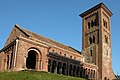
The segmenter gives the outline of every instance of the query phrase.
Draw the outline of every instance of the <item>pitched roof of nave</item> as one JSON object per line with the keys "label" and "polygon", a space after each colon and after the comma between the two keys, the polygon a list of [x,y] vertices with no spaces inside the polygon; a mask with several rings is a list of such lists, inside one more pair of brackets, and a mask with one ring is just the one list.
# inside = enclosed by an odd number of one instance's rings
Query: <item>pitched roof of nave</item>
{"label": "pitched roof of nave", "polygon": [[47,43],[51,44],[55,46],[57,46],[66,50],[80,54],[81,54],[81,52],[77,50],[70,46],[65,45],[50,39],[40,35],[33,32],[20,27],[20,26],[16,24],[15,27],[17,28],[26,35],[26,36],[31,37],[34,39],[37,39]]}

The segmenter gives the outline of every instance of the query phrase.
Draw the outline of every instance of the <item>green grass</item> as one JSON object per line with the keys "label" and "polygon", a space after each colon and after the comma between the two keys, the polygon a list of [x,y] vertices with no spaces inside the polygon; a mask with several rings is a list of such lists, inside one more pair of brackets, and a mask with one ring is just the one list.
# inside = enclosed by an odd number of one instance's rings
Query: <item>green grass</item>
{"label": "green grass", "polygon": [[62,75],[58,74],[49,73],[45,72],[31,71],[21,71],[17,72],[0,72],[0,80],[87,80],[85,79],[79,78],[67,76]]}

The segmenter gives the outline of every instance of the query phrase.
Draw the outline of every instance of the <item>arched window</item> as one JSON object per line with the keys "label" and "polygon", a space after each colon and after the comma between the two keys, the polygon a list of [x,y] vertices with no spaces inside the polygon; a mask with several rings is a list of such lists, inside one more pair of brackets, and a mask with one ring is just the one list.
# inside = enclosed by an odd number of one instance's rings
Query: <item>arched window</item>
{"label": "arched window", "polygon": [[94,22],[94,26],[97,26],[97,19],[95,19]]}
{"label": "arched window", "polygon": [[105,77],[104,80],[107,80],[107,77]]}
{"label": "arched window", "polygon": [[64,54],[64,57],[66,57],[66,54]]}
{"label": "arched window", "polygon": [[85,72],[85,76],[84,74],[85,78],[88,78],[88,73],[87,75],[88,70],[87,72],[88,69],[86,67]]}
{"label": "arched window", "polygon": [[108,38],[105,34],[105,43],[109,44],[108,43]]}
{"label": "arched window", "polygon": [[93,38],[89,37],[89,43],[92,44],[92,39]]}
{"label": "arched window", "polygon": [[73,58],[76,60],[76,57]]}
{"label": "arched window", "polygon": [[93,36],[93,43],[95,43],[95,36]]}
{"label": "arched window", "polygon": [[69,57],[72,59],[72,56]]}
{"label": "arched window", "polygon": [[91,22],[91,27],[95,26],[94,25],[93,19]]}
{"label": "arched window", "polygon": [[96,77],[96,73],[94,69],[93,77],[95,80]]}
{"label": "arched window", "polygon": [[88,29],[90,29],[90,22],[88,22]]}
{"label": "arched window", "polygon": [[90,54],[92,57],[93,53],[92,55],[92,50],[90,50]]}
{"label": "arched window", "polygon": [[103,19],[103,24],[107,29],[107,21]]}
{"label": "arched window", "polygon": [[62,52],[59,53],[62,54]]}
{"label": "arched window", "polygon": [[52,50],[53,53],[55,50]]}

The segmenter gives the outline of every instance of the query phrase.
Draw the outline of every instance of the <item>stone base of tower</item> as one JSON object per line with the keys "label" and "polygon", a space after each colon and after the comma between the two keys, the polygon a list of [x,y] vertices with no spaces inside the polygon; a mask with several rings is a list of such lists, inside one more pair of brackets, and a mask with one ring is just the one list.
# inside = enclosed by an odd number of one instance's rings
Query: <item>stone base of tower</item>
{"label": "stone base of tower", "polygon": [[107,74],[105,70],[103,73],[102,80],[112,80],[117,79],[112,69],[108,71],[110,72]]}

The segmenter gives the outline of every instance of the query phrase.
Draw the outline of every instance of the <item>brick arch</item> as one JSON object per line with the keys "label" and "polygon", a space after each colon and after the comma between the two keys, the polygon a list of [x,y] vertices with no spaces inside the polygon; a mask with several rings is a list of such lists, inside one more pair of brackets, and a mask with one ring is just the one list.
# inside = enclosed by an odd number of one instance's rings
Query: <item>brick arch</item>
{"label": "brick arch", "polygon": [[76,72],[77,77],[80,77],[80,66],[77,66],[77,74]]}
{"label": "brick arch", "polygon": [[73,67],[73,76],[75,77],[76,76],[77,68],[75,64]]}
{"label": "brick arch", "polygon": [[57,67],[57,73],[60,74],[62,73],[62,62],[58,62]]}
{"label": "brick arch", "polygon": [[28,53],[30,50],[36,51],[37,52],[36,56],[37,54],[39,58],[42,59],[42,54],[40,50],[34,47],[32,47],[28,49]]}
{"label": "brick arch", "polygon": [[62,65],[62,74],[65,75],[67,74],[67,65],[68,64],[64,63]]}
{"label": "brick arch", "polygon": [[55,59],[52,63],[52,73],[57,73],[57,67],[58,63]]}
{"label": "brick arch", "polygon": [[73,64],[70,64],[69,67],[69,75],[72,76],[73,76]]}
{"label": "brick arch", "polygon": [[[27,57],[28,57],[28,53],[31,51],[35,52],[36,58],[36,63],[35,70],[39,70],[38,71],[42,69],[42,55],[40,50],[34,47],[32,47],[28,49],[27,53]],[[27,61],[27,58],[26,59]]]}
{"label": "brick arch", "polygon": [[35,51],[31,50],[28,52],[28,55],[26,59],[26,68],[29,69],[36,69],[36,62],[37,64],[36,58],[37,56]]}

